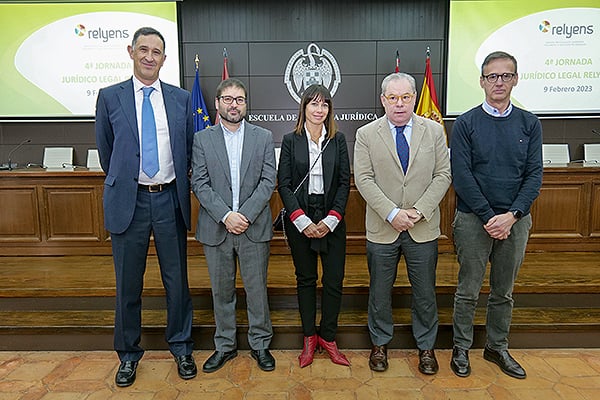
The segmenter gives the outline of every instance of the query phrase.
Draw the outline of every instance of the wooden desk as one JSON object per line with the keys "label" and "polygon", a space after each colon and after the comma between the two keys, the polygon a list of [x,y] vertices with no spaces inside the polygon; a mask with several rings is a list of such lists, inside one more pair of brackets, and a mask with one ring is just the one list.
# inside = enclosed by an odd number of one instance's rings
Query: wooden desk
{"label": "wooden desk", "polygon": [[112,254],[107,232],[103,228],[102,196],[104,173],[78,169],[74,171],[59,171],[55,172],[37,169],[33,170],[0,171],[0,255],[13,255]]}
{"label": "wooden desk", "polygon": [[[21,170],[0,171],[0,255],[111,255],[110,237],[103,226],[102,196],[104,173],[78,169],[74,171]],[[600,251],[600,168],[574,165],[560,168],[554,167],[544,169],[544,183],[539,197],[532,208],[533,226],[528,246],[528,251]],[[365,253],[364,200],[352,184],[346,213],[348,242],[348,254],[361,254]],[[454,192],[451,188],[442,203],[440,252],[453,252],[451,224],[454,216],[455,202]],[[202,247],[194,238],[195,223],[200,205],[192,195],[192,230],[189,234],[189,253],[193,255],[202,254]],[[282,235],[276,235],[271,244],[271,251],[276,254],[289,253]],[[271,200],[272,213],[276,213],[281,207],[280,197],[275,193]]]}
{"label": "wooden desk", "polygon": [[543,184],[539,196],[534,203],[532,210],[533,225],[528,245],[528,251],[600,251],[600,167],[585,167],[580,164],[571,164],[565,167],[548,167],[544,168]]}

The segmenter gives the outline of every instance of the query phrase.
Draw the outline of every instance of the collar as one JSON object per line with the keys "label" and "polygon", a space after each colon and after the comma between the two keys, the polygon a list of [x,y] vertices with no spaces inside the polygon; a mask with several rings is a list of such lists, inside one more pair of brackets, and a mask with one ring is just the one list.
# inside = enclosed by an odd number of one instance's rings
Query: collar
{"label": "collar", "polygon": [[148,86],[144,84],[137,78],[136,79],[135,74],[132,78],[134,90],[134,92],[140,91],[144,87],[153,87],[157,92],[161,92],[161,84],[159,79],[158,79]]}
{"label": "collar", "polygon": [[505,117],[509,116],[512,111],[513,107],[512,102],[509,102],[509,104],[507,108],[504,112],[500,113],[498,109],[492,106],[485,100],[482,104],[482,107],[485,112],[490,115],[494,117]]}
{"label": "collar", "polygon": [[232,131],[228,129],[225,125],[224,126],[220,120],[219,123],[219,124],[223,132],[230,134],[234,134],[242,132],[244,132],[245,128],[245,121],[243,118],[240,123],[240,125],[236,131]]}
{"label": "collar", "polygon": [[[395,132],[395,129],[396,125],[394,125],[386,116],[386,119],[390,128],[391,131]],[[405,127],[410,127],[412,130],[413,119],[412,115],[411,117],[407,123],[406,123]]]}
{"label": "collar", "polygon": [[[320,137],[319,142],[322,142],[327,134],[327,132],[325,128],[325,126],[323,123]],[[306,126],[306,122],[305,121],[303,128],[304,128],[305,135],[310,141],[310,134]]]}

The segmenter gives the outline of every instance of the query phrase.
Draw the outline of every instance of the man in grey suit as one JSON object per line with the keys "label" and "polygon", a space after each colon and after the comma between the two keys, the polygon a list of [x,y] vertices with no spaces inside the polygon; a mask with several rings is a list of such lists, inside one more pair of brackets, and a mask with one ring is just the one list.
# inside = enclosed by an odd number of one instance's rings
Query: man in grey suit
{"label": "man in grey suit", "polygon": [[190,189],[188,176],[193,136],[193,125],[190,93],[182,89],[159,81],[159,72],[166,58],[164,38],[157,30],[145,27],[136,31],[128,51],[134,66],[134,73],[131,79],[100,90],[97,101],[95,130],[101,165],[106,175],[103,197],[105,225],[111,235],[116,281],[116,300],[114,345],[121,362],[115,378],[116,386],[129,386],[135,381],[137,365],[144,352],[140,346],[141,334],[141,299],[147,255],[151,233],[153,236],[167,298],[167,319],[166,340],[178,366],[178,373],[184,380],[196,377],[197,370],[192,354],[192,302],[189,291],[187,273],[187,231],[190,227]]}
{"label": "man in grey suit", "polygon": [[391,293],[396,276],[398,263],[402,254],[405,258],[409,280],[412,288],[412,323],[413,333],[419,352],[419,372],[430,375],[437,373],[439,367],[434,352],[438,323],[435,287],[440,216],[439,204],[443,198],[451,182],[450,164],[445,135],[442,126],[436,122],[418,116],[413,112],[417,95],[414,77],[403,73],[395,73],[387,76],[382,82],[380,99],[387,115],[358,129],[355,142],[354,171],[356,186],[366,202],[367,261],[370,274],[370,286],[368,306],[368,326],[373,345],[369,360],[369,367],[375,371],[384,371],[388,368],[387,347],[393,336],[392,302]]}
{"label": "man in grey suit", "polygon": [[213,372],[219,369],[229,360],[237,356],[236,323],[236,272],[238,264],[246,293],[247,308],[249,325],[248,338],[252,356],[263,371],[272,371],[275,367],[275,360],[269,351],[272,331],[267,293],[267,270],[272,232],[272,218],[269,203],[276,184],[276,174],[274,146],[271,132],[244,121],[247,109],[247,89],[241,81],[231,78],[221,82],[216,91],[215,106],[221,118],[220,123],[196,133],[194,137],[192,155],[192,188],[200,204],[196,237],[203,245],[210,275],[216,328],[214,337],[215,351],[203,365],[203,372]]}

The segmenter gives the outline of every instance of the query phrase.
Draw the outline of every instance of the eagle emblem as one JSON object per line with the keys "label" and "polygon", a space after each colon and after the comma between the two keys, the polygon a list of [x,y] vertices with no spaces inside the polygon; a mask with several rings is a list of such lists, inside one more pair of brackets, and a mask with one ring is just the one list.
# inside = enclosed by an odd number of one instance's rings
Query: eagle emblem
{"label": "eagle emblem", "polygon": [[325,49],[321,49],[314,43],[310,43],[307,47],[305,52],[302,48],[295,52],[289,60],[287,64],[284,77],[284,81],[291,96],[299,103],[304,90],[311,85],[316,84],[321,84],[329,89],[333,97],[341,81],[341,75],[337,62],[331,53]]}

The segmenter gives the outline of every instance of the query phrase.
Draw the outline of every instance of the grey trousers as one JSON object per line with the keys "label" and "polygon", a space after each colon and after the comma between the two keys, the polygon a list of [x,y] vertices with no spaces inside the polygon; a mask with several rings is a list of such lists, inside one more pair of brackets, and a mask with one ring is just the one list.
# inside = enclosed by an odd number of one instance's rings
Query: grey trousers
{"label": "grey trousers", "polygon": [[367,241],[367,258],[370,275],[370,283],[368,307],[368,324],[371,340],[374,345],[387,345],[393,337],[392,298],[391,293],[397,274],[397,270],[401,255],[404,255],[407,266],[407,271],[412,290],[412,300],[411,311],[413,335],[418,348],[422,350],[434,349],[438,328],[438,317],[435,286],[438,249],[438,240],[418,244],[410,236],[408,232],[402,232],[396,241],[390,244],[381,244]]}
{"label": "grey trousers", "polygon": [[216,328],[214,340],[216,350],[225,352],[237,349],[236,332],[236,273],[238,264],[246,295],[248,320],[249,324],[248,341],[251,348],[255,350],[260,350],[269,348],[273,333],[271,324],[267,292],[267,272],[269,253],[269,242],[253,242],[248,239],[245,234],[237,235],[228,233],[224,242],[217,246],[203,246],[207,262],[212,290],[213,305]]}
{"label": "grey trousers", "polygon": [[459,265],[458,284],[454,299],[453,327],[454,346],[468,350],[473,345],[473,321],[480,290],[485,276],[487,263],[490,262],[490,292],[487,304],[486,329],[488,346],[496,350],[504,350],[508,348],[508,336],[512,317],[513,301],[512,295],[515,281],[523,260],[530,229],[532,224],[530,215],[525,216],[513,225],[509,237],[504,240],[495,240],[487,234],[479,217],[474,214],[457,211],[454,222],[454,237]]}

